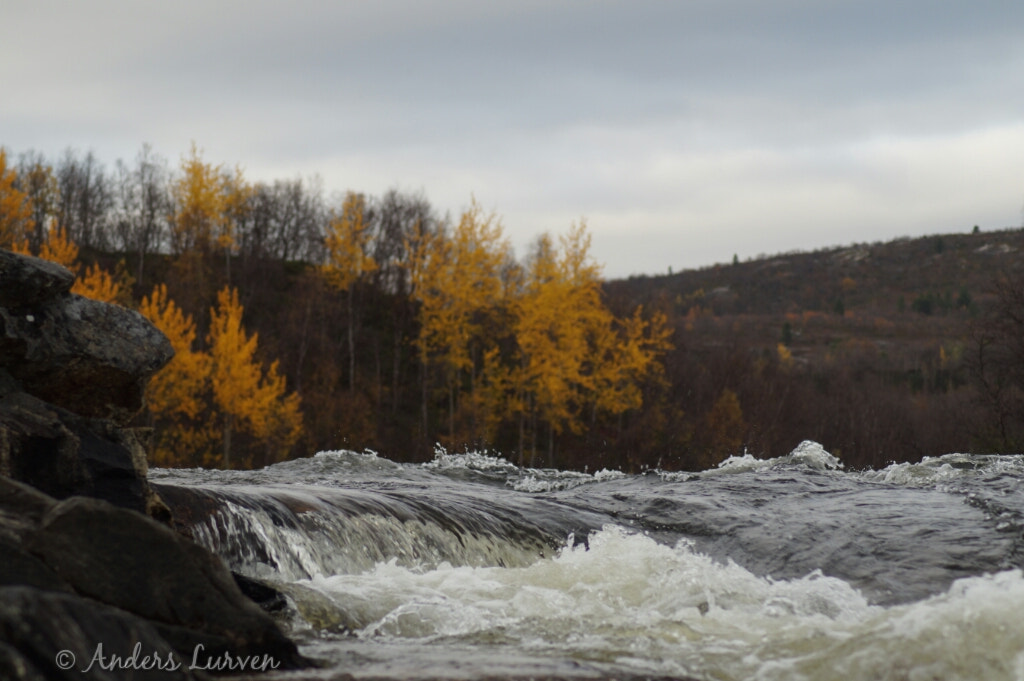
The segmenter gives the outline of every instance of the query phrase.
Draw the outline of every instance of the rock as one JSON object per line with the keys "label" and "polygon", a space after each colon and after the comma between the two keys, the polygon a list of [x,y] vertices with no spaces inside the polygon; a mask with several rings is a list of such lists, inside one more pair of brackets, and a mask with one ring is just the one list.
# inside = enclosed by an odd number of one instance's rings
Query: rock
{"label": "rock", "polygon": [[[174,355],[168,339],[137,312],[70,294],[72,273],[54,264],[0,250],[0,680],[35,681],[39,679],[181,679],[208,678],[187,668],[197,653],[200,665],[231,663],[226,672],[250,671],[256,658],[288,670],[307,663],[266,612],[245,596],[221,559],[152,518],[171,523],[170,512],[148,484],[145,445],[147,430],[124,427],[141,407],[146,382]],[[171,665],[171,654],[184,663],[173,669],[136,666],[83,671],[101,643],[110,655],[131,656],[135,650]],[[60,669],[56,655],[63,650],[75,655],[79,664]],[[277,601],[256,583],[245,586],[273,605]]]}
{"label": "rock", "polygon": [[58,503],[46,513],[39,528],[26,536],[22,548],[42,561],[79,594],[117,607],[146,619],[182,654],[190,654],[200,642],[210,655],[269,655],[284,668],[295,668],[303,663],[294,644],[283,635],[271,618],[241,592],[221,559],[170,529],[136,513],[93,499],[74,497]]}
{"label": "rock", "polygon": [[[62,680],[75,681],[94,679],[101,681],[184,681],[198,678],[191,670],[191,652],[185,658],[168,644],[151,624],[126,612],[69,594],[49,593],[23,587],[0,587],[0,678],[12,681]],[[113,665],[112,654],[129,660],[138,647],[134,661],[124,663],[125,669]],[[95,659],[92,668],[84,672]]]}
{"label": "rock", "polygon": [[243,594],[254,602],[264,611],[270,613],[277,613],[284,612],[288,606],[287,597],[278,589],[260,580],[232,571],[232,577]]}
{"label": "rock", "polygon": [[28,485],[0,476],[0,538],[5,538],[19,543],[26,534],[36,529],[56,503],[55,499]]}
{"label": "rock", "polygon": [[4,560],[0,564],[0,586],[29,586],[48,591],[72,592],[70,585],[60,577],[41,560],[23,550],[19,544],[0,538],[0,554],[4,555]]}
{"label": "rock", "polygon": [[17,309],[36,305],[42,302],[70,292],[74,281],[74,274],[60,265],[39,258],[17,254],[0,248],[0,307]]}
{"label": "rock", "polygon": [[89,299],[70,293],[74,278],[67,269],[41,259],[0,250],[0,364],[32,395],[86,417],[109,418],[124,426],[141,408],[145,385],[149,378],[173,357],[173,350],[167,338],[140,313],[118,306]]}
{"label": "rock", "polygon": [[169,512],[150,487],[146,478],[147,468],[145,451],[135,430],[118,428],[106,420],[84,418],[23,392],[19,392],[5,372],[0,368],[0,473],[22,481],[56,498],[83,495],[104,499],[119,506],[139,511],[161,520],[169,520]]}
{"label": "rock", "polygon": [[83,416],[112,419],[123,426],[142,408],[145,385],[150,377],[173,357],[173,350],[167,338],[138,312],[71,294],[65,294],[35,305],[12,308],[0,307],[0,364],[33,395]]}
{"label": "rock", "polygon": [[150,377],[174,356],[168,339],[139,313],[69,293],[74,276],[62,267],[43,260],[0,250],[0,473],[22,480],[58,498],[86,494],[169,521],[169,511],[148,486],[145,448],[138,430],[122,428],[142,407],[145,386]]}

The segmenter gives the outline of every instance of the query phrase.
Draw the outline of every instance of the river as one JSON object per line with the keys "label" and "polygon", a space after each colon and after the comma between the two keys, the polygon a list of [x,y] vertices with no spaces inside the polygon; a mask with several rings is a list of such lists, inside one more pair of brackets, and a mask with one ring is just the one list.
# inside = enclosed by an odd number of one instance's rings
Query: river
{"label": "river", "polygon": [[705,472],[588,473],[520,468],[493,454],[440,452],[428,464],[401,464],[369,453],[327,452],[254,471],[152,470],[150,478],[173,505],[189,497],[206,511],[193,516],[192,536],[220,555],[237,572],[272,585],[288,597],[278,617],[304,653],[322,664],[318,669],[264,676],[275,681],[362,679],[556,679],[857,680],[1024,680],[1024,456],[948,455],[873,471],[848,471],[817,443],[804,442],[788,456],[764,461],[744,454]]}

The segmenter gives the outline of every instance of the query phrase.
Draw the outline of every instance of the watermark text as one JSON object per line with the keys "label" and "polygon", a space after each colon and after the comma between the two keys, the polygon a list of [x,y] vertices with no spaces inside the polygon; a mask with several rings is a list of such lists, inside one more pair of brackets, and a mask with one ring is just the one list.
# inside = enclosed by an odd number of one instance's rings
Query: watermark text
{"label": "watermark text", "polygon": [[[176,671],[182,669],[183,662],[174,651],[145,651],[141,642],[136,642],[130,653],[125,654],[110,651],[104,648],[103,643],[98,643],[90,659],[80,664],[75,654],[68,650],[62,650],[55,656],[55,662],[58,668],[65,671],[77,670],[85,674],[96,668],[106,671],[123,670],[147,670]],[[278,668],[281,663],[269,654],[237,655],[227,652],[216,654],[207,653],[204,644],[196,644],[186,667],[190,670],[201,670],[215,672],[261,672]]]}

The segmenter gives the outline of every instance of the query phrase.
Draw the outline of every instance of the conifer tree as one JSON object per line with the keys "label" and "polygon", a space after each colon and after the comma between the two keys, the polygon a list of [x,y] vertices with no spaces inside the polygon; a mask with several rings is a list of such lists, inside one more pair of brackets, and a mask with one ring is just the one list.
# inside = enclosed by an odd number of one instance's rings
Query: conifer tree
{"label": "conifer tree", "polygon": [[273,439],[282,451],[293,445],[301,430],[301,417],[298,396],[293,393],[286,396],[286,386],[277,361],[266,367],[256,358],[258,334],[248,335],[242,323],[243,308],[239,301],[237,290],[225,287],[217,295],[218,306],[210,310],[211,322],[207,338],[212,365],[211,372],[211,384],[213,403],[221,423],[224,468],[231,467],[232,436],[238,430],[243,430],[260,439]]}
{"label": "conifer tree", "polygon": [[169,338],[175,354],[171,361],[151,379],[146,388],[146,409],[150,424],[156,428],[154,447],[150,455],[151,463],[159,466],[198,465],[210,463],[203,454],[209,450],[212,439],[203,417],[208,410],[205,398],[210,379],[211,359],[209,355],[195,349],[196,327],[191,315],[187,315],[169,298],[166,285],[161,284],[142,300],[138,310]]}
{"label": "conifer tree", "polygon": [[345,292],[347,304],[347,333],[349,364],[349,388],[354,390],[356,369],[355,354],[355,332],[356,326],[354,298],[354,288],[360,279],[376,270],[377,264],[370,254],[370,234],[365,197],[349,191],[344,200],[340,213],[333,215],[328,225],[326,238],[327,262],[321,269],[328,282],[338,290]]}
{"label": "conifer tree", "polygon": [[[82,266],[78,259],[79,248],[67,235],[66,230],[52,224],[45,239],[35,254],[41,258],[61,265],[71,271],[76,277],[70,292],[102,302],[126,305],[130,304],[130,291],[133,282],[122,261],[113,275],[94,263],[81,274]],[[27,239],[14,243],[12,249],[16,252],[28,255],[33,255]]]}
{"label": "conifer tree", "polygon": [[17,243],[27,240],[34,227],[31,204],[26,193],[20,190],[17,185],[17,171],[8,165],[6,150],[0,147],[0,247],[11,248]]}
{"label": "conifer tree", "polygon": [[456,399],[461,380],[468,375],[472,392],[477,380],[476,371],[488,349],[484,331],[488,314],[501,302],[503,293],[502,268],[509,258],[510,244],[503,237],[503,229],[496,214],[486,215],[475,199],[464,213],[450,236],[439,231],[422,239],[414,256],[411,271],[414,298],[419,304],[420,331],[417,341],[423,367],[434,366],[439,369],[448,395],[449,437],[455,436]]}
{"label": "conifer tree", "polygon": [[213,166],[203,161],[200,151],[193,142],[189,156],[182,158],[179,176],[172,185],[171,191],[174,205],[171,228],[171,249],[178,255],[194,252],[204,255],[208,254],[215,244],[222,246],[230,242],[230,225],[227,213],[228,186],[221,166]]}

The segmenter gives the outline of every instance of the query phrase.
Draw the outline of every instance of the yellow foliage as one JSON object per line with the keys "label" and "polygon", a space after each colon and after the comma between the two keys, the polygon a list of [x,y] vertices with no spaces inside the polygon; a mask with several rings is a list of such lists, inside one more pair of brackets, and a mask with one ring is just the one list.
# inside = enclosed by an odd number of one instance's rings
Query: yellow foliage
{"label": "yellow foliage", "polygon": [[361,194],[350,192],[345,197],[340,214],[333,215],[327,228],[326,245],[328,253],[328,260],[321,270],[332,285],[341,290],[348,290],[356,280],[376,269],[377,264],[367,251],[371,239],[365,215],[366,210],[365,197]]}
{"label": "yellow foliage", "polygon": [[240,167],[236,167],[234,174],[229,176],[223,175],[221,179],[224,196],[223,202],[224,218],[220,224],[220,230],[216,236],[216,246],[222,250],[229,251],[235,247],[236,243],[235,236],[238,223],[244,220],[250,212],[250,201],[255,192],[254,187],[245,180],[243,172]]}
{"label": "yellow foliage", "polygon": [[720,395],[705,418],[709,447],[710,463],[715,463],[730,455],[739,453],[739,449],[743,442],[746,428],[739,399],[735,392],[727,388],[722,390]]}
{"label": "yellow foliage", "polygon": [[162,284],[156,287],[150,296],[144,297],[139,307],[139,312],[149,319],[169,340],[175,353],[171,361],[149,381],[146,392],[146,405],[149,412],[156,420],[172,419],[180,415],[195,420],[205,408],[202,396],[208,379],[211,366],[209,356],[193,348],[196,338],[196,327],[191,315],[187,315],[168,297],[166,285]]}
{"label": "yellow foliage", "polygon": [[76,280],[71,290],[79,295],[103,302],[123,304],[123,291],[121,286],[110,273],[94,264],[87,269],[85,274]]}
{"label": "yellow foliage", "polygon": [[31,217],[31,204],[26,194],[15,186],[17,174],[14,169],[7,166],[6,151],[0,147],[0,247],[12,248],[17,244],[25,240],[35,227]]}
{"label": "yellow foliage", "polygon": [[433,357],[446,368],[449,381],[453,382],[458,372],[471,366],[471,344],[480,338],[482,330],[480,313],[498,303],[503,292],[501,269],[511,253],[508,241],[502,238],[502,227],[496,215],[484,215],[481,207],[474,201],[464,213],[450,238],[440,232],[425,237],[415,252],[411,269],[414,297],[420,304],[420,333],[417,343],[424,360]]}
{"label": "yellow foliage", "polygon": [[548,234],[540,238],[528,268],[526,288],[514,307],[516,320],[515,335],[521,358],[522,381],[530,402],[557,433],[567,427],[576,433],[580,428],[579,413],[585,394],[595,387],[590,369],[593,365],[592,342],[602,342],[611,331],[612,317],[600,301],[598,271],[588,264],[586,250],[589,243],[575,227],[568,239],[563,239],[561,255],[556,251]]}
{"label": "yellow foliage", "polygon": [[79,250],[76,244],[69,239],[65,230],[54,225],[48,231],[47,240],[40,246],[39,257],[61,265],[77,275],[80,268],[78,261]]}
{"label": "yellow foliage", "polygon": [[[114,275],[94,264],[87,268],[84,275],[79,275],[81,264],[78,260],[79,249],[75,243],[68,238],[65,230],[51,224],[47,238],[40,247],[38,257],[61,265],[77,276],[71,289],[72,293],[103,302],[125,305],[130,304],[130,290],[134,282],[124,267],[123,260]],[[23,240],[13,244],[13,251],[31,256],[28,240]]]}
{"label": "yellow foliage", "polygon": [[784,369],[789,369],[793,363],[793,359],[792,354],[788,347],[780,341],[777,345],[777,354],[780,363]]}
{"label": "yellow foliage", "polygon": [[579,222],[560,240],[561,252],[556,252],[549,236],[541,236],[528,268],[525,289],[514,305],[516,341],[519,353],[518,384],[527,397],[518,401],[516,408],[535,408],[556,432],[581,430],[580,411],[585,404],[592,404],[599,411],[617,415],[642,404],[641,382],[647,378],[657,377],[662,370],[658,359],[670,346],[668,339],[671,333],[664,315],[659,314],[646,321],[640,307],[630,319],[618,322],[600,299],[600,269],[589,260],[589,239],[584,222]]}
{"label": "yellow foliage", "polygon": [[[231,465],[231,435],[242,431],[263,442],[267,462],[280,460],[300,437],[302,425],[299,395],[286,393],[285,381],[276,361],[266,368],[255,357],[258,340],[256,335],[248,336],[242,325],[243,310],[236,290],[224,288],[218,295],[218,307],[211,310],[211,325],[208,338],[210,353],[195,350],[196,326],[191,316],[186,314],[169,298],[165,285],[160,285],[140,303],[140,312],[154,323],[170,340],[176,356],[148,383],[146,395],[147,410],[157,431],[151,459],[154,465]],[[241,463],[250,463],[251,449]],[[222,453],[214,454],[219,439]]]}
{"label": "yellow foliage", "polygon": [[175,254],[196,251],[207,254],[215,243],[222,248],[232,245],[231,224],[227,213],[230,183],[226,178],[220,165],[215,167],[203,162],[200,151],[193,142],[189,156],[182,158],[180,175],[171,188],[175,208],[171,219],[171,243]]}
{"label": "yellow foliage", "polygon": [[633,315],[620,323],[621,333],[614,334],[609,345],[605,347],[601,361],[594,366],[597,379],[595,387],[595,401],[598,408],[612,414],[619,414],[631,409],[639,409],[643,403],[641,385],[646,380],[664,381],[664,368],[660,358],[673,346],[669,340],[672,331],[668,326],[667,317],[662,313],[654,313],[650,319],[644,319],[642,306],[638,306]]}
{"label": "yellow foliage", "polygon": [[256,357],[258,338],[256,334],[248,336],[242,324],[243,308],[239,302],[237,290],[225,287],[218,294],[218,307],[210,310],[211,318],[208,340],[212,365],[210,377],[214,405],[222,422],[225,468],[231,465],[231,435],[236,428],[261,439],[274,438],[278,446],[278,453],[285,451],[296,441],[301,430],[301,418],[298,395],[285,395],[286,386],[276,361],[266,370]]}

